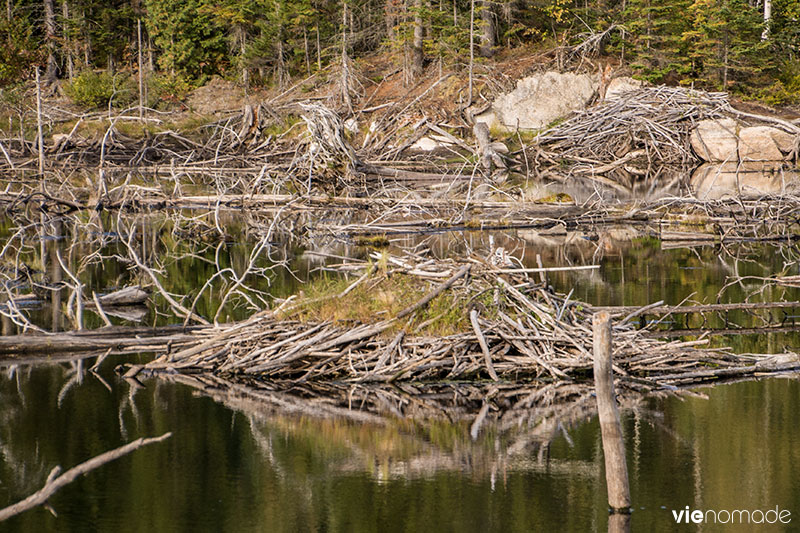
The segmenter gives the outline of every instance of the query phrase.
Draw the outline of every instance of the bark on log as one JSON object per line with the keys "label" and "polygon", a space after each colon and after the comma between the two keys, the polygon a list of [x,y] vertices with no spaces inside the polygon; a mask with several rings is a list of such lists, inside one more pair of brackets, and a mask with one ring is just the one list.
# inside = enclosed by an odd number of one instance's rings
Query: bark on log
{"label": "bark on log", "polygon": [[140,346],[146,346],[151,347],[154,343],[166,345],[170,342],[174,345],[197,341],[198,337],[186,333],[204,328],[194,327],[169,326],[157,328],[116,326],[109,328],[105,328],[47,335],[22,335],[0,336],[0,355],[15,355],[28,353],[57,352],[77,352],[111,348],[116,349],[122,349]]}

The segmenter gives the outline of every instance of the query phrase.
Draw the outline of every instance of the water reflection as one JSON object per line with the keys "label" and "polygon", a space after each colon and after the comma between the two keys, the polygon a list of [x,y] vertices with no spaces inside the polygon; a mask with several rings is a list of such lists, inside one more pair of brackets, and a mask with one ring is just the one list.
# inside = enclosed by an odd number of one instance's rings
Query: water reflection
{"label": "water reflection", "polygon": [[[307,386],[244,385],[197,377],[125,382],[110,371],[120,360],[111,358],[91,373],[96,357],[58,361],[54,354],[46,365],[6,361],[0,375],[0,506],[18,500],[39,488],[54,465],[68,467],[135,438],[173,431],[174,437],[162,445],[141,450],[82,479],[52,499],[58,518],[39,508],[2,525],[13,531],[87,530],[382,531],[594,531],[608,528],[602,454],[591,391],[575,385],[539,388],[417,384],[373,388],[336,384],[322,390]],[[800,383],[795,379],[771,379],[703,389],[683,398],[653,398],[628,404],[623,419],[635,511],[631,519],[632,531],[674,531],[673,508],[786,508],[800,521],[800,491],[795,480],[800,462],[800,430],[793,419],[800,408]],[[595,232],[535,232],[523,230],[398,237],[397,243],[429,248],[433,255],[484,253],[501,245],[527,266],[546,265],[600,263],[599,271],[548,274],[549,283],[581,300],[602,305],[643,305],[659,300],[676,305],[687,299],[702,302],[798,300],[798,288],[764,282],[774,274],[797,275],[799,253],[794,244],[747,244],[670,248],[643,232],[607,227]],[[208,259],[220,254],[235,269],[245,268],[255,236],[199,250],[169,230],[147,227],[143,258],[178,250],[185,262],[163,262],[170,290],[195,289],[209,277]],[[797,334],[742,335],[723,341],[739,351],[778,352],[799,347]],[[110,280],[130,281],[124,265],[109,268],[106,264],[86,266],[82,278],[93,290],[111,286]],[[711,318],[706,327],[725,319],[743,325],[792,321],[796,318],[778,310]],[[54,239],[38,241],[27,250],[43,274],[54,265]],[[320,246],[308,259],[305,272],[326,264],[326,256],[350,254],[353,249]],[[41,311],[43,324],[57,326],[69,294],[62,286],[60,306]],[[277,273],[272,286],[294,293],[300,282],[286,273],[285,286]],[[109,235],[103,255],[113,256],[115,236]],[[69,261],[80,259],[83,249],[78,245]]]}
{"label": "water reflection", "polygon": [[697,198],[701,200],[712,200],[730,197],[758,197],[766,195],[773,195],[796,194],[800,187],[800,171],[796,169],[786,168],[779,163],[771,162],[733,162],[721,164],[703,164],[693,172],[690,181],[691,186]]}
{"label": "water reflection", "polygon": [[[300,390],[293,393],[255,392],[242,387],[223,390],[219,383],[193,386],[148,379],[137,389],[101,367],[104,383],[84,372],[83,384],[68,385],[79,371],[75,363],[6,367],[0,376],[3,424],[0,428],[0,504],[17,500],[40,486],[54,465],[70,466],[134,438],[172,430],[175,436],[163,444],[138,451],[87,476],[52,498],[58,518],[39,508],[3,524],[13,531],[115,530],[356,531],[528,531],[544,529],[579,531],[605,530],[607,522],[599,428],[595,420],[571,426],[564,422],[545,444],[532,417],[502,430],[495,422],[488,423],[473,441],[470,418],[444,410],[431,419],[411,417],[414,412],[452,401],[454,389],[422,397],[416,406],[400,391],[381,417],[363,407],[360,394],[334,401]],[[800,407],[800,384],[795,380],[770,380],[721,386],[682,400],[654,398],[622,413],[635,510],[631,519],[632,531],[674,531],[672,508],[783,508],[800,514],[800,492],[795,481],[800,461],[800,432],[792,416]],[[403,406],[408,412],[389,414],[391,407]]]}

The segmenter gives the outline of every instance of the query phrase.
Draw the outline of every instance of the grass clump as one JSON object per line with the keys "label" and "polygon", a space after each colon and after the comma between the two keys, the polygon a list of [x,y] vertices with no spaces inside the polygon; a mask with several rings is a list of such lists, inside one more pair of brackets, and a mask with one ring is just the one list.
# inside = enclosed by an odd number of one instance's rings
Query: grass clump
{"label": "grass clump", "polygon": [[[375,273],[362,282],[345,295],[340,296],[355,280],[338,277],[323,276],[308,283],[300,295],[299,305],[288,313],[294,319],[312,322],[328,321],[350,323],[371,323],[392,318],[408,307],[413,305],[434,289],[434,285],[416,276],[399,273],[388,274],[378,265],[374,265]],[[470,330],[469,316],[464,295],[451,289],[442,293],[413,314],[398,322],[397,327],[389,330],[385,333],[391,335],[404,328],[408,333],[441,336],[450,335]],[[470,303],[491,309],[491,293],[477,295]],[[492,313],[483,312],[482,316],[489,317]]]}
{"label": "grass clump", "polygon": [[387,247],[390,245],[390,241],[387,236],[382,234],[383,235],[363,236],[359,236],[354,239],[354,245],[378,249]]}

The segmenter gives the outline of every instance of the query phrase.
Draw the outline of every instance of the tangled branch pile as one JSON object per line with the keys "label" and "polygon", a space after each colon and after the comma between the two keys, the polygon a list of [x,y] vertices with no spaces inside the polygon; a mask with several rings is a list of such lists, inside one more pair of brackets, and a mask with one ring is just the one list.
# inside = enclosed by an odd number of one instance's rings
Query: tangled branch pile
{"label": "tangled branch pile", "polygon": [[[460,265],[451,261],[421,262],[393,259],[402,268],[390,275],[427,280],[433,287],[423,298],[387,319],[369,323],[344,324],[331,320],[312,322],[291,319],[290,315],[306,304],[301,300],[291,308],[262,312],[189,349],[161,358],[146,366],[151,371],[203,372],[238,378],[269,380],[346,380],[356,382],[390,382],[400,380],[525,379],[574,380],[589,375],[592,367],[592,342],[591,315],[586,306],[555,293],[543,283],[533,283],[524,271],[496,268],[477,260]],[[650,390],[672,383],[741,374],[743,369],[753,371],[757,356],[735,355],[726,350],[696,348],[707,341],[667,342],[646,337],[624,319],[613,326],[615,363],[622,378]],[[463,309],[462,332],[441,337],[408,335],[415,314],[448,290],[452,309]],[[366,272],[353,286],[386,275]],[[330,298],[341,298],[348,290]],[[414,328],[421,332],[425,323]]]}
{"label": "tangled branch pile", "polygon": [[673,87],[661,86],[641,89],[610,98],[601,104],[588,109],[537,137],[538,148],[550,159],[560,157],[577,162],[574,172],[606,173],[616,169],[625,169],[635,174],[653,173],[654,167],[665,165],[693,165],[698,162],[689,145],[689,135],[693,126],[700,120],[721,117],[729,108],[728,93],[713,93]]}

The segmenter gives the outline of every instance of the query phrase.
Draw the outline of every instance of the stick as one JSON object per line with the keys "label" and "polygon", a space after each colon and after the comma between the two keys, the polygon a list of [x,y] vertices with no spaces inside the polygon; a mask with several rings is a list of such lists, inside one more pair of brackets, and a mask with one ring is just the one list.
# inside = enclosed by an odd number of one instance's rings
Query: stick
{"label": "stick", "polygon": [[41,92],[41,85],[40,81],[39,68],[35,68],[36,91],[37,113],[37,129],[38,151],[38,168],[40,176],[43,178],[44,170],[44,155],[43,138],[42,115]]}
{"label": "stick", "polygon": [[488,373],[493,381],[500,381],[493,366],[491,356],[483,334],[478,323],[478,312],[475,308],[470,311],[470,319],[472,326],[484,355]]}
{"label": "stick", "polygon": [[102,307],[98,299],[96,292],[92,290],[92,295],[94,303],[99,315],[100,315],[107,327],[113,325],[110,321],[108,317]]}
{"label": "stick", "polygon": [[492,271],[499,273],[539,273],[552,272],[571,271],[590,270],[599,269],[601,265],[580,265],[576,266],[554,267],[528,268],[520,268],[516,269],[512,268],[506,269],[497,269]]}
{"label": "stick", "polygon": [[172,436],[170,431],[158,437],[148,438],[141,438],[113,450],[108,451],[74,467],[59,476],[60,469],[59,465],[51,471],[45,484],[41,489],[25,499],[17,503],[0,510],[0,521],[3,521],[25,511],[44,504],[58,491],[81,476],[107,463],[124,456],[137,449],[153,443],[161,442]]}
{"label": "stick", "polygon": [[402,311],[395,317],[398,319],[402,318],[412,313],[422,307],[426,305],[445,290],[449,288],[459,279],[467,274],[471,268],[471,264],[467,264],[458,271],[451,277],[416,303]]}

